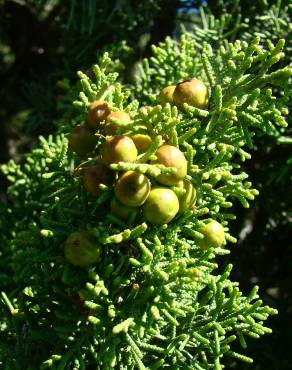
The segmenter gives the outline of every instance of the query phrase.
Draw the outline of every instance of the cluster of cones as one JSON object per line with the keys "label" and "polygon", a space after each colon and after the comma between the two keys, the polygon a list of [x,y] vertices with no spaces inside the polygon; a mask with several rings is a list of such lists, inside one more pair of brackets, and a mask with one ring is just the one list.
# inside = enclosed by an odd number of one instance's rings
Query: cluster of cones
{"label": "cluster of cones", "polygon": [[[152,224],[167,224],[178,214],[194,207],[196,200],[196,190],[187,176],[188,165],[184,154],[178,147],[165,143],[160,146],[148,161],[149,164],[160,165],[171,168],[170,172],[163,172],[154,177],[135,171],[114,171],[112,165],[120,163],[139,163],[139,156],[146,152],[154,138],[149,135],[146,127],[141,126],[141,130],[131,130],[131,117],[127,112],[111,110],[109,104],[104,101],[93,101],[88,109],[85,124],[76,126],[70,134],[69,139],[69,148],[78,155],[81,159],[96,158],[94,164],[78,166],[78,173],[86,190],[94,196],[98,196],[101,191],[101,185],[113,186],[115,196],[111,200],[110,207],[111,213],[126,222],[133,210],[141,214],[144,220]],[[160,104],[175,104],[179,109],[183,109],[184,103],[203,109],[207,107],[209,97],[207,88],[202,81],[194,79],[182,82],[175,86],[168,86],[161,91],[158,98]],[[92,238],[86,231],[72,233],[67,240],[65,250],[66,257],[71,263],[80,265],[80,256],[76,259],[76,250],[81,247],[82,260],[86,254],[82,245],[86,243],[89,254],[89,260],[97,261],[101,255],[97,248],[88,248],[91,244]],[[217,225],[213,224],[221,236],[215,245],[224,243],[224,234],[223,227],[215,221]],[[98,153],[95,151],[98,146]]]}

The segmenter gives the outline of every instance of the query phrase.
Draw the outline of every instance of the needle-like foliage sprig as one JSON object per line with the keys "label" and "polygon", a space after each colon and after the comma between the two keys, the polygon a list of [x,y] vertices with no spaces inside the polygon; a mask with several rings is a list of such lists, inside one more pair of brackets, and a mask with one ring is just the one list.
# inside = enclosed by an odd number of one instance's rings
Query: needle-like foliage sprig
{"label": "needle-like foliage sprig", "polygon": [[[278,62],[283,55],[283,40],[265,50],[256,38],[250,45],[238,41],[216,51],[206,44],[202,54],[191,61],[192,46],[186,36],[181,43],[190,56],[179,72],[174,69],[173,53],[179,54],[179,48],[173,52],[169,45],[175,46],[170,39],[155,49],[155,56],[161,67],[152,59],[153,67],[145,66],[144,73],[152,79],[160,78],[161,87],[185,78],[199,77],[210,87],[210,109],[200,109],[185,105],[181,111],[169,104],[162,106],[156,104],[156,89],[144,94],[154,105],[139,108],[139,90],[136,86],[137,100],[129,101],[129,89],[116,82],[117,74],[106,72],[110,59],[105,55],[101,65],[93,67],[94,78],[79,72],[82,90],[73,107],[80,109],[74,121],[63,126],[64,131],[84,120],[84,116],[90,103],[97,99],[107,101],[112,110],[125,110],[131,115],[131,123],[118,127],[117,133],[131,135],[145,127],[153,142],[146,152],[140,155],[135,163],[120,162],[110,166],[115,171],[135,170],[153,177],[171,170],[148,162],[167,137],[170,144],[180,148],[184,153],[188,163],[188,179],[198,192],[196,208],[181,213],[167,225],[154,226],[146,222],[142,214],[134,211],[125,223],[109,212],[109,202],[113,195],[113,188],[103,185],[97,198],[87,193],[80,182],[76,168],[82,164],[76,155],[67,150],[67,140],[64,134],[40,141],[40,147],[30,154],[25,165],[21,167],[12,162],[2,168],[12,183],[10,191],[16,214],[16,224],[7,247],[12,279],[15,283],[12,289],[2,293],[4,323],[0,332],[0,360],[7,369],[20,368],[84,369],[91,366],[97,369],[223,369],[225,356],[231,356],[246,362],[253,360],[232,350],[232,343],[237,339],[245,350],[247,337],[257,338],[271,331],[263,324],[269,315],[277,312],[263,305],[257,294],[256,286],[246,298],[240,291],[238,284],[228,280],[232,266],[228,265],[222,273],[217,272],[216,256],[229,253],[229,242],[237,241],[229,232],[229,222],[236,217],[229,210],[237,199],[247,208],[257,193],[241,169],[241,162],[251,157],[244,147],[252,146],[252,136],[257,129],[265,133],[287,125],[283,116],[285,100],[273,98],[272,85],[282,82],[284,89],[292,70],[286,67],[269,72],[270,67]],[[89,229],[102,247],[102,260],[89,269],[72,266],[64,257],[64,243],[69,233],[79,229]],[[227,244],[217,248],[204,250],[200,247],[201,229],[212,218],[223,224]],[[101,138],[92,157],[87,159],[87,163],[93,162],[102,144]],[[164,77],[173,75],[171,82]],[[181,191],[174,186],[175,193]]]}

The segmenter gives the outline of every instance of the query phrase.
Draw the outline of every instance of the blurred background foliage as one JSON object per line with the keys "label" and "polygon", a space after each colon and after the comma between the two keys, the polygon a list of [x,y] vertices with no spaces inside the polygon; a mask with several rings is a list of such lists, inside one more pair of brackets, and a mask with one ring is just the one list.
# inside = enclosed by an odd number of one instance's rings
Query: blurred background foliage
{"label": "blurred background foliage", "polygon": [[[203,41],[211,42],[216,47],[240,38],[248,41],[257,34],[266,40],[276,41],[280,38],[286,38],[286,58],[282,61],[283,65],[291,63],[292,51],[292,6],[290,1],[246,0],[225,1],[117,0],[0,0],[0,163],[6,162],[11,158],[21,162],[23,154],[33,147],[38,136],[55,132],[58,124],[71,119],[73,110],[69,103],[78,90],[76,74],[77,69],[89,72],[90,66],[97,61],[104,51],[108,51],[114,60],[112,69],[120,72],[123,80],[134,85],[142,58],[150,55],[152,45],[164,40],[166,36],[178,37],[182,28],[191,33],[198,43],[198,50],[203,47]],[[291,321],[292,313],[291,269],[292,265],[292,194],[291,190],[292,170],[292,152],[291,114],[288,129],[270,136],[258,136],[251,160],[246,163],[246,170],[260,194],[249,210],[238,209],[233,234],[239,236],[239,244],[229,258],[224,257],[222,264],[234,262],[233,279],[238,279],[244,292],[248,291],[255,283],[259,285],[266,303],[278,309],[280,314],[269,322],[275,334],[250,344],[246,355],[251,354],[255,361],[251,368],[259,370],[269,369],[278,370],[291,369],[289,350],[292,345]],[[1,176],[0,195],[0,213],[6,209],[5,180]],[[230,363],[229,368],[250,369],[247,365]],[[5,230],[7,220],[2,218],[0,227]],[[144,92],[136,88],[135,92],[144,97]],[[283,93],[280,87],[278,94],[280,98]]]}
{"label": "blurred background foliage", "polygon": [[163,39],[172,32],[177,6],[176,1],[156,0],[127,1],[123,0],[88,0],[84,1],[68,0],[22,0],[6,0],[0,2],[0,72],[1,84],[0,88],[1,102],[0,118],[2,123],[0,135],[1,139],[1,162],[26,150],[31,141],[30,135],[47,134],[55,129],[54,122],[58,114],[57,109],[60,96],[60,87],[57,82],[62,78],[74,79],[78,69],[86,69],[95,62],[105,46],[115,45],[123,40],[127,40],[127,44],[134,47],[131,57],[126,51],[124,61],[130,65],[133,59],[139,58],[144,52],[148,44],[157,42]]}

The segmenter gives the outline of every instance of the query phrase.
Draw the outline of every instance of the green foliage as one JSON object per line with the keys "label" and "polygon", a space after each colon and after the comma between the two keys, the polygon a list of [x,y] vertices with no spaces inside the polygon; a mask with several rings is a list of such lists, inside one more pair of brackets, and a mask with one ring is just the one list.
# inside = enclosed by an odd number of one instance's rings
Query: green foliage
{"label": "green foliage", "polygon": [[[72,109],[70,119],[64,120],[61,130],[64,134],[40,140],[40,146],[27,156],[24,167],[11,162],[2,169],[12,183],[10,190],[14,220],[5,248],[14,284],[12,288],[4,286],[6,293],[2,293],[2,314],[6,320],[0,331],[0,361],[8,368],[33,368],[82,369],[92,366],[97,369],[165,369],[222,369],[228,355],[250,363],[252,359],[234,351],[232,342],[238,341],[245,350],[247,337],[257,338],[271,331],[263,323],[276,310],[263,305],[257,294],[257,286],[245,297],[229,278],[232,266],[228,265],[220,274],[215,257],[229,254],[229,244],[211,250],[201,250],[198,242],[203,236],[199,230],[208,220],[216,219],[223,225],[227,242],[237,242],[230,232],[230,223],[235,217],[230,208],[239,202],[246,208],[257,194],[242,167],[242,163],[251,157],[244,147],[252,147],[254,132],[273,133],[287,124],[284,117],[287,98],[273,96],[273,87],[281,86],[284,92],[288,89],[287,81],[292,72],[288,67],[277,69],[275,65],[283,56],[283,40],[264,48],[257,37],[250,45],[239,41],[214,50],[206,43],[200,56],[194,42],[188,35],[183,35],[180,44],[170,39],[154,48],[154,57],[145,62],[132,92],[138,99],[130,99],[131,90],[117,81],[118,75],[110,70],[111,61],[106,54],[92,70],[94,75],[92,79],[82,72],[78,73],[82,90]],[[108,209],[114,190],[105,185],[97,198],[86,193],[73,169],[81,164],[76,156],[67,151],[66,135],[72,127],[83,122],[88,106],[95,99],[105,100],[115,108],[130,113],[132,120],[128,126],[120,126],[117,133],[132,134],[139,131],[142,122],[153,141],[149,149],[138,157],[138,164],[121,163],[110,165],[116,171],[132,170],[156,176],[167,169],[147,163],[167,134],[169,144],[180,147],[188,160],[188,177],[197,191],[196,209],[183,212],[168,225],[154,226],[147,224],[139,212],[133,212],[126,223],[116,218]],[[210,88],[210,110],[203,110],[185,105],[183,112],[168,104],[164,106],[155,105],[160,87],[194,76],[202,79]],[[63,245],[68,235],[78,229],[89,229],[103,247],[102,262],[89,269],[80,269],[69,264],[64,257]],[[153,106],[139,107],[138,100],[144,102]],[[102,144],[101,139],[95,154]]]}
{"label": "green foliage", "polygon": [[280,38],[285,38],[287,43],[286,50],[287,56],[291,55],[292,41],[291,31],[292,31],[291,19],[292,11],[292,4],[284,5],[284,1],[279,0],[272,4],[266,4],[265,8],[261,14],[254,14],[254,18],[250,18],[248,25],[244,34],[244,38],[251,40],[255,35],[268,40],[274,41]]}
{"label": "green foliage", "polygon": [[[201,60],[198,51],[204,50],[206,39],[218,48],[229,48],[228,43],[239,38],[250,44],[254,35],[261,36],[262,42],[269,46],[270,41],[278,42],[280,37],[286,40],[285,55],[281,55],[281,65],[291,64],[292,48],[291,15],[292,7],[284,2],[263,2],[256,5],[261,8],[253,12],[249,10],[249,14],[240,11],[239,6],[244,7],[246,2],[237,2],[217,4],[219,8],[225,6],[228,10],[221,9],[217,18],[207,9],[200,9],[200,15],[194,26],[190,20],[185,22],[184,28],[188,29],[188,33],[182,34],[179,40],[168,39],[158,47],[153,47],[154,57],[140,64],[140,73],[136,75],[135,94],[141,96],[145,104],[155,101],[155,97],[162,87],[172,84],[190,76],[203,77],[206,73],[206,67]],[[264,137],[261,130],[254,130],[258,140],[255,149],[260,153],[256,156],[262,160],[259,164],[256,158],[248,165],[251,172],[256,165],[258,170],[254,174],[265,199],[260,206],[266,208],[265,214],[267,218],[266,222],[273,230],[275,221],[278,226],[289,223],[292,218],[284,216],[291,207],[291,201],[285,194],[287,185],[291,180],[291,164],[289,147],[291,142],[291,117],[284,106],[291,107],[291,93],[292,89],[291,78],[283,85],[281,79],[273,81],[273,89],[276,100],[267,101],[265,106],[251,107],[254,114],[258,109],[258,117],[261,116],[260,120],[264,121],[276,101],[278,113],[286,114],[286,121],[290,124],[275,130],[267,123]],[[243,132],[246,132],[245,126],[247,122],[247,113],[244,109],[239,115],[238,124],[243,125]],[[247,70],[247,74],[260,72],[251,65]],[[239,215],[243,226],[246,219],[251,214]],[[260,236],[266,231],[255,228]],[[269,94],[269,90],[261,90],[261,94]],[[259,91],[254,88],[253,93],[254,98]],[[246,137],[247,143],[251,144],[250,138]],[[241,97],[241,86],[237,92]],[[273,112],[268,120],[274,115],[273,121],[276,117]],[[234,64],[232,68],[238,68],[238,64]],[[211,8],[216,11],[215,7],[210,4]],[[266,134],[271,138],[267,139]],[[220,54],[218,50],[218,59]]]}
{"label": "green foliage", "polygon": [[[63,112],[59,105],[68,104],[68,100],[63,101],[62,79],[66,78],[76,84],[76,70],[85,70],[100,57],[105,47],[119,53],[119,59],[128,65],[133,64],[137,54],[143,53],[149,41],[158,35],[162,39],[171,31],[175,14],[175,7],[170,7],[168,11],[161,11],[169,1],[165,0],[154,1],[94,0],[81,1],[41,0],[11,0],[0,2],[0,60],[1,96],[0,119],[3,123],[0,128],[1,163],[8,161],[14,153],[18,156],[30,149],[30,145],[38,135],[46,136],[56,131],[56,124],[62,116]],[[129,55],[125,47],[121,47],[123,40],[136,49],[134,54]],[[158,33],[154,26],[159,23],[163,23]],[[128,68],[124,74],[128,73]]]}

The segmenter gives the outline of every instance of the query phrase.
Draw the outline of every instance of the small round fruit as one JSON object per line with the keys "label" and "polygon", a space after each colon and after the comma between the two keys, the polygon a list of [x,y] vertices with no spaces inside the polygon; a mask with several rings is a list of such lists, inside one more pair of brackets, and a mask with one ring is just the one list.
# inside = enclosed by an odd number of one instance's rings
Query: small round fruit
{"label": "small round fruit", "polygon": [[197,79],[190,79],[177,84],[173,94],[173,99],[175,104],[178,108],[183,109],[183,104],[186,103],[192,106],[203,109],[207,107],[208,103],[209,95],[207,86],[201,81]]}
{"label": "small round fruit", "polygon": [[116,135],[118,136],[107,137],[102,147],[102,160],[105,165],[108,166],[113,163],[124,162],[133,162],[136,160],[138,152],[136,147],[133,141],[130,137],[122,135]]}
{"label": "small round fruit", "polygon": [[159,103],[163,105],[167,103],[173,104],[173,94],[176,87],[176,86],[171,85],[162,89],[159,95],[158,94],[158,99],[157,99]]}
{"label": "small round fruit", "polygon": [[108,103],[103,101],[94,101],[90,106],[88,109],[86,120],[87,125],[92,129],[98,129],[100,125],[101,122],[105,120],[110,113],[110,111],[108,107]]}
{"label": "small round fruit", "polygon": [[164,145],[159,148],[155,154],[157,158],[156,160],[152,161],[152,164],[159,164],[163,165],[167,167],[175,167],[177,170],[177,172],[170,175],[160,175],[155,179],[160,183],[166,185],[174,185],[185,177],[187,173],[187,161],[184,155],[177,147],[169,145]]}
{"label": "small round fruit", "polygon": [[199,240],[199,246],[204,249],[215,248],[221,247],[225,242],[225,234],[223,226],[221,224],[214,220],[213,219],[210,223],[206,224],[199,230],[204,236],[204,238]]}
{"label": "small round fruit", "polygon": [[177,197],[175,193],[171,189],[162,187],[154,187],[151,191],[143,207],[143,213],[146,220],[147,221],[153,224],[165,224],[171,221],[175,217],[179,210],[179,202]]}
{"label": "small round fruit", "polygon": [[180,207],[178,212],[182,212],[193,207],[194,207],[196,200],[196,190],[192,184],[188,181],[181,181],[175,186],[186,190],[186,192],[185,193],[181,195],[177,195],[179,200]]}
{"label": "small round fruit", "polygon": [[97,142],[97,138],[96,137],[93,133],[87,126],[83,125],[79,125],[75,127],[74,128],[70,134],[68,140],[69,140],[68,145],[69,149],[76,153],[79,157],[83,158],[88,156],[93,150]]}
{"label": "small round fruit", "polygon": [[144,175],[134,171],[127,171],[120,177],[115,186],[115,194],[118,200],[124,205],[131,207],[136,207],[142,205],[146,200],[150,192],[151,186],[149,179]]}
{"label": "small round fruit", "polygon": [[119,202],[116,198],[113,198],[110,205],[111,211],[113,214],[119,217],[124,220],[127,220],[133,210],[133,208],[128,207]]}
{"label": "small round fruit", "polygon": [[104,129],[105,134],[108,135],[112,135],[116,133],[118,127],[120,127],[113,121],[117,120],[119,121],[121,125],[126,125],[130,123],[131,121],[129,114],[123,111],[117,111],[115,112],[111,112],[106,118],[106,123]]}
{"label": "small round fruit", "polygon": [[151,137],[149,135],[143,134],[136,134],[132,136],[132,140],[133,140],[138,151],[138,153],[142,153],[146,151],[149,147],[152,141]]}
{"label": "small round fruit", "polygon": [[96,196],[99,195],[100,191],[100,186],[101,184],[110,185],[113,183],[114,179],[114,173],[110,170],[104,165],[100,163],[96,164],[97,165],[85,167],[83,171],[83,184],[87,191]]}
{"label": "small round fruit", "polygon": [[94,238],[88,231],[84,230],[79,230],[81,231],[74,232],[69,235],[65,243],[65,256],[68,261],[73,265],[83,267],[87,267],[91,265],[100,260],[101,252],[101,247]]}

